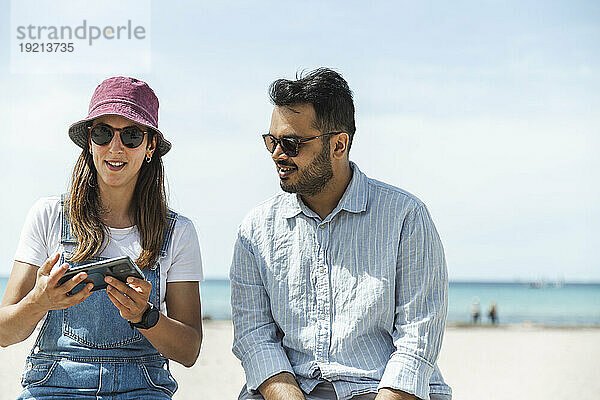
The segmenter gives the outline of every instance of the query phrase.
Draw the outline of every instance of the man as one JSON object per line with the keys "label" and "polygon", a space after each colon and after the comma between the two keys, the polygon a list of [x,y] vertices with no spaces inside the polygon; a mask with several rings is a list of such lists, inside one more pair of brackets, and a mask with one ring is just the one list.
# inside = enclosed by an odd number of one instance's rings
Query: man
{"label": "man", "polygon": [[234,331],[233,350],[245,370],[247,382],[238,398],[275,400],[318,399],[451,399],[451,390],[444,382],[435,364],[442,342],[447,306],[447,273],[441,242],[423,202],[405,191],[366,177],[348,157],[355,131],[354,108],[351,91],[342,76],[330,69],[320,68],[296,80],[277,80],[270,86],[270,96],[274,106],[269,133],[262,136],[275,164],[283,191],[255,208],[242,222],[238,234],[230,273]]}

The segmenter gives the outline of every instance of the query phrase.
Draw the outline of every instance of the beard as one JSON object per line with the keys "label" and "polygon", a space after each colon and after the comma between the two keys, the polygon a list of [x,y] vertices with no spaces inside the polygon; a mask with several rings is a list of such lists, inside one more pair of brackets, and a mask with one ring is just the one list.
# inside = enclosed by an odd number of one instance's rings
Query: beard
{"label": "beard", "polygon": [[314,158],[312,162],[301,171],[299,168],[297,171],[300,176],[295,184],[287,184],[284,180],[280,180],[280,186],[285,192],[292,193],[297,193],[304,196],[312,196],[320,193],[327,184],[333,177],[333,173],[329,149],[329,141],[325,141],[321,152]]}

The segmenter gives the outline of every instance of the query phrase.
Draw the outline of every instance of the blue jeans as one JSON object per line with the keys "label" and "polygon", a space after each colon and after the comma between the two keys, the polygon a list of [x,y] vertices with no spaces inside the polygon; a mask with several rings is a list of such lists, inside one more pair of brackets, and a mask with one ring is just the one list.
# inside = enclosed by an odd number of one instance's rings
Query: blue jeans
{"label": "blue jeans", "polygon": [[[330,382],[324,382],[319,384],[308,394],[304,394],[305,400],[337,400],[336,393],[333,386]],[[239,396],[238,400],[264,400],[263,396],[259,392],[253,395],[248,392],[245,385]],[[350,400],[371,400],[375,399],[376,393],[371,393],[367,394],[355,396]]]}
{"label": "blue jeans", "polygon": [[[317,385],[311,393],[305,395],[306,400],[338,400],[333,385],[329,382],[324,382]],[[244,386],[238,400],[257,400],[264,399],[262,395],[259,393],[252,395],[247,391],[246,386]],[[376,393],[369,393],[355,396],[350,400],[372,400],[376,398]],[[451,396],[431,393],[430,396],[430,400],[450,400]]]}
{"label": "blue jeans", "polygon": [[62,397],[66,398],[115,399],[170,399],[177,388],[177,384],[167,369],[165,362],[161,360],[140,362],[122,362],[106,363],[78,362],[67,359],[53,359],[37,357],[28,357],[26,369],[22,379],[22,384],[25,389],[17,399],[53,399]]}

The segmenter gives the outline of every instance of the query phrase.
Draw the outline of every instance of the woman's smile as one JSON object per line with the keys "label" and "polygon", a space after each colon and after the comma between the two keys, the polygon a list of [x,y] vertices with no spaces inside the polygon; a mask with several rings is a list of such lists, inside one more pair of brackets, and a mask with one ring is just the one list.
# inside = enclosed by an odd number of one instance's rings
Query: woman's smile
{"label": "woman's smile", "polygon": [[118,161],[105,161],[105,163],[110,171],[119,171],[123,169],[127,163],[126,162]]}

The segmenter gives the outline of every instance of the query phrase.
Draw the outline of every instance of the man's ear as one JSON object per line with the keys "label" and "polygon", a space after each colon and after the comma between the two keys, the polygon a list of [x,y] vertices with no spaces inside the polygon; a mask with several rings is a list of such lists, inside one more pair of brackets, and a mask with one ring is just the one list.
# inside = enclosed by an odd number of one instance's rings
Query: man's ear
{"label": "man's ear", "polygon": [[342,158],[348,152],[349,136],[345,131],[341,133],[336,135],[332,141],[333,143],[333,158]]}

